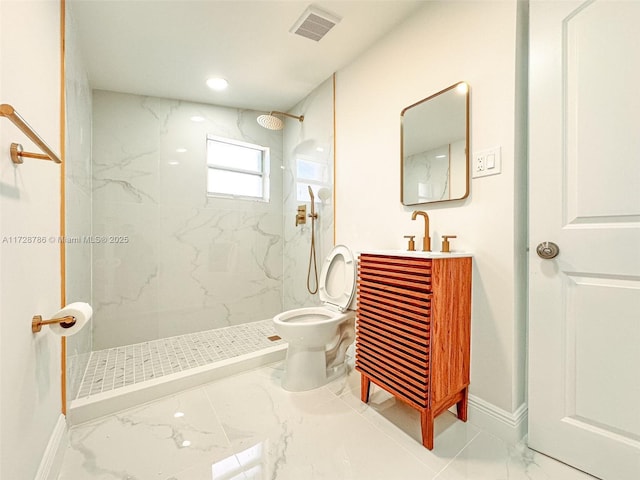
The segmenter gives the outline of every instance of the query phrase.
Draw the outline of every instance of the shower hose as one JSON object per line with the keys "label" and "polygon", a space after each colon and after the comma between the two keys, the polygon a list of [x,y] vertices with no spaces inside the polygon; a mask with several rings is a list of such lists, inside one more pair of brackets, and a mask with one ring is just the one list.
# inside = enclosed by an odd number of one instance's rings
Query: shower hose
{"label": "shower hose", "polygon": [[[318,290],[318,281],[317,262],[316,258],[315,235],[315,221],[316,219],[314,213],[316,212],[312,212],[311,219],[311,235],[310,250],[308,270],[307,281],[307,288],[310,294],[316,294]],[[311,272],[313,266],[315,283],[314,281],[315,288],[313,290],[311,287]]]}

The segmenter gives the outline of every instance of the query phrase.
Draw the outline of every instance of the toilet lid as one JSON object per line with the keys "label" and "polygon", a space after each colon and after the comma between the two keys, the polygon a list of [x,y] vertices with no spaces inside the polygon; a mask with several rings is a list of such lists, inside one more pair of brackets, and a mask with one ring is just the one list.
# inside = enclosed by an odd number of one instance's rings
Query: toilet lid
{"label": "toilet lid", "polygon": [[351,252],[347,246],[337,244],[326,258],[322,267],[319,285],[319,296],[323,304],[336,306],[342,311],[346,311],[351,303],[355,292],[356,266]]}

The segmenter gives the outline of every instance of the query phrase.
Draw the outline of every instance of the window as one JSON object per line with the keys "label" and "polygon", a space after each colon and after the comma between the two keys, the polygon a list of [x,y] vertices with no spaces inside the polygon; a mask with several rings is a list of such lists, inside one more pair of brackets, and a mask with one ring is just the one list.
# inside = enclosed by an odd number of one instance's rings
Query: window
{"label": "window", "polygon": [[308,187],[311,186],[315,197],[316,202],[319,202],[318,191],[319,189],[328,185],[329,181],[329,165],[322,159],[314,158],[310,156],[297,155],[296,160],[296,177],[297,201],[309,201],[310,197],[308,191]]}
{"label": "window", "polygon": [[269,201],[269,149],[265,147],[228,139],[211,136],[207,136],[207,193],[212,196],[235,197]]}

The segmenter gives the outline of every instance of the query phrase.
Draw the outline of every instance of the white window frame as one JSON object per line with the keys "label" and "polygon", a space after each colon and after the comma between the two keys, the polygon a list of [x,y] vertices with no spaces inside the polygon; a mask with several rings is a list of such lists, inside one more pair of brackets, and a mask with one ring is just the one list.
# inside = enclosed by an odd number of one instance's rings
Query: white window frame
{"label": "white window frame", "polygon": [[[231,198],[236,199],[269,202],[270,196],[270,148],[237,140],[211,135],[207,135],[207,156],[206,160],[207,172],[207,196],[218,198]],[[215,142],[261,151],[261,160],[262,166],[261,171],[257,171],[212,164],[209,159],[209,142]],[[234,194],[225,193],[212,191],[208,181],[210,170],[231,172],[260,177],[262,182],[262,196],[257,196]]]}

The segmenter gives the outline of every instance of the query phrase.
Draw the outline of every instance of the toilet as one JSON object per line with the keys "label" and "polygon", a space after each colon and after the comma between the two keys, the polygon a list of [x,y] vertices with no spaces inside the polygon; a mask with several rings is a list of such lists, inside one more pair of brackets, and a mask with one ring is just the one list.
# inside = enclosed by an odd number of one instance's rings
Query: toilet
{"label": "toilet", "polygon": [[318,291],[322,306],[302,308],[285,311],[275,316],[273,320],[276,331],[281,338],[288,342],[282,386],[286,391],[303,391],[317,388],[344,374],[346,370],[345,360],[347,347],[355,340],[355,312],[350,309],[354,298],[356,279],[356,266],[351,251],[345,246],[339,245],[334,247],[323,263]]}

